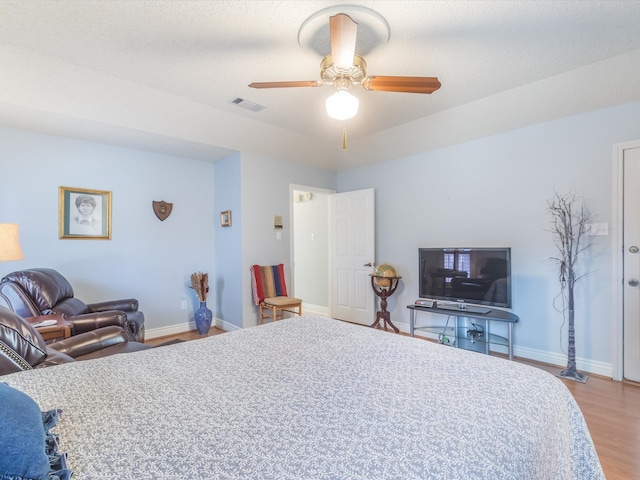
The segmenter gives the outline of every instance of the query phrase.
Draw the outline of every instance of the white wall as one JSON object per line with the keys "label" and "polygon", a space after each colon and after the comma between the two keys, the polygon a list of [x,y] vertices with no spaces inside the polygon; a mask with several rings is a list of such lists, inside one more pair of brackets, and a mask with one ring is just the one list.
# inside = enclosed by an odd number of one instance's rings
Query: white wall
{"label": "white wall", "polygon": [[[214,167],[211,163],[4,128],[0,128],[0,221],[18,223],[25,260],[21,261],[0,263],[0,277],[14,270],[37,267],[50,267],[59,271],[71,282],[77,297],[87,302],[134,297],[139,300],[141,309],[145,312],[148,336],[170,334],[175,325],[183,326],[192,320],[197,298],[189,286],[190,273],[197,271],[214,272],[214,223],[219,218],[214,209]],[[112,191],[112,240],[62,240],[58,238],[58,190],[60,186],[105,190]],[[173,203],[173,211],[167,219],[161,222],[152,211],[153,200]],[[182,300],[187,300],[188,310],[181,309]]]}
{"label": "white wall", "polygon": [[[294,194],[293,210],[294,220],[294,232],[295,242],[293,254],[295,266],[295,296],[303,300],[303,305],[310,306],[304,311],[328,311],[329,303],[329,194],[296,190]],[[304,199],[304,193],[311,193],[312,199]],[[301,196],[300,200],[296,201],[295,195]]]}
{"label": "white wall", "polygon": [[[403,278],[401,286],[389,302],[388,308],[395,323],[408,323],[409,314],[406,307],[417,299],[418,278],[417,249],[424,246],[512,246],[513,310],[521,319],[514,330],[515,354],[561,364],[566,361],[566,331],[561,314],[554,309],[553,303],[559,291],[555,265],[547,259],[557,254],[549,229],[551,220],[546,205],[556,191],[561,194],[572,191],[583,197],[599,223],[611,223],[613,172],[612,147],[616,143],[640,139],[640,103],[633,103],[520,129],[462,144],[342,173],[338,177],[338,192],[371,187],[376,188],[377,261],[395,264]],[[581,271],[589,274],[576,288],[576,338],[579,367],[597,373],[611,375],[613,338],[612,255],[611,236],[591,237],[593,242]]]}
{"label": "white wall", "polygon": [[317,161],[334,154],[339,146],[308,135],[272,126],[251,117],[216,108],[85,67],[4,44],[0,51],[0,64],[4,73],[0,76],[0,124],[16,128],[32,129],[56,135],[63,135],[68,132],[87,140],[126,146],[165,153],[187,151],[205,161],[221,159],[237,151],[256,151],[276,158],[299,159],[303,156],[305,161]]}

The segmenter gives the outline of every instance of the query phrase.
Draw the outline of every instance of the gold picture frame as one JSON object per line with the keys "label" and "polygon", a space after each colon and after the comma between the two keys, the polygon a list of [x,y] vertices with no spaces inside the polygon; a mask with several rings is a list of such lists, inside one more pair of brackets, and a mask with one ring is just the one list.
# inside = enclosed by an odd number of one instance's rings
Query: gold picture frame
{"label": "gold picture frame", "polygon": [[95,240],[102,239],[107,240],[111,239],[111,192],[107,191],[68,187],[59,187],[59,239],[90,239]]}
{"label": "gold picture frame", "polygon": [[220,218],[221,226],[224,227],[230,227],[232,223],[231,211],[229,210],[225,210],[227,211],[222,211],[220,214]]}

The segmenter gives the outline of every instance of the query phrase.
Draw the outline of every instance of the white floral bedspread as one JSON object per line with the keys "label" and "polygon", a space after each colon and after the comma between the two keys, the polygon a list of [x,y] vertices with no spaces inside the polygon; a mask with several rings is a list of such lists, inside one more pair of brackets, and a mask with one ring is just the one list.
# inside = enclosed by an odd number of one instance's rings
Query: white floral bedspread
{"label": "white floral bedspread", "polygon": [[542,370],[501,359],[321,317],[305,316],[257,327],[145,351],[8,375],[0,379],[32,396],[43,409],[64,409],[56,428],[76,479],[451,479],[584,480],[604,478],[590,435],[578,406],[562,382]]}

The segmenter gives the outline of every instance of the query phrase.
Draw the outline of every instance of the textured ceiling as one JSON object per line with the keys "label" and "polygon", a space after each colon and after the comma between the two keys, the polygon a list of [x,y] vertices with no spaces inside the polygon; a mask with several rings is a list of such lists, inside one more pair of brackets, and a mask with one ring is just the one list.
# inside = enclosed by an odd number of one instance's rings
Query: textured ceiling
{"label": "textured ceiling", "polygon": [[[74,1],[3,0],[0,4],[0,51],[10,48],[39,55],[53,61],[85,68],[169,94],[203,105],[335,143],[344,125],[327,117],[323,102],[332,92],[331,87],[257,90],[247,86],[251,81],[318,80],[322,54],[298,44],[298,34],[302,23],[316,12],[342,3],[325,1]],[[361,99],[359,116],[347,122],[349,138],[355,140],[419,119],[595,63],[622,54],[640,49],[640,1],[354,1],[358,6],[373,9],[389,24],[390,40],[363,47],[369,75],[438,76],[443,88],[431,95],[369,92],[354,86],[353,93]],[[238,96],[267,107],[258,113],[242,109],[229,102]],[[606,79],[584,79],[593,83],[593,95],[607,88]],[[363,40],[368,27],[367,15],[361,16]],[[354,19],[358,21],[358,8],[352,8]],[[4,72],[11,65],[0,65]],[[5,114],[4,123],[11,123]]]}

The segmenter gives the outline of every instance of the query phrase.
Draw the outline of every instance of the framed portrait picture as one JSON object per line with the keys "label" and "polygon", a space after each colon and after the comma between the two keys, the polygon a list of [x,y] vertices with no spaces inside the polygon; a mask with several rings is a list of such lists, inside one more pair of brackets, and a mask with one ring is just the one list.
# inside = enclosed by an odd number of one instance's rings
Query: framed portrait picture
{"label": "framed portrait picture", "polygon": [[111,191],[106,191],[67,187],[59,187],[59,239],[111,239]]}
{"label": "framed portrait picture", "polygon": [[221,226],[223,227],[227,227],[231,226],[231,212],[232,211],[228,210],[226,211],[222,211],[220,215]]}

